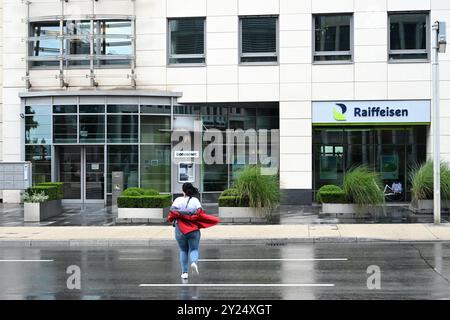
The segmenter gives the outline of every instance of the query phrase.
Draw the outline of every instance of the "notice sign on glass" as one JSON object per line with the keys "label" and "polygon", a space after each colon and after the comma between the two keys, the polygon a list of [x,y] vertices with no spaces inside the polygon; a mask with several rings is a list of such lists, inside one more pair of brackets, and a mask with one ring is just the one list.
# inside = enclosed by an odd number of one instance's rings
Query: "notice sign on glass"
{"label": "notice sign on glass", "polygon": [[0,162],[0,190],[25,190],[32,186],[32,166],[30,162]]}

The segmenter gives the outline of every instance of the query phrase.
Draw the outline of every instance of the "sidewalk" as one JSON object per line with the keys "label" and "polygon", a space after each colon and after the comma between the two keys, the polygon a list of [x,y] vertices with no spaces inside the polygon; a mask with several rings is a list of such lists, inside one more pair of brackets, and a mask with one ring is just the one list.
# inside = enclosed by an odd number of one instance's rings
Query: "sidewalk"
{"label": "sidewalk", "polygon": [[[450,223],[439,226],[431,224],[345,224],[328,225],[307,224],[303,225],[221,225],[208,229],[202,230],[202,241],[217,244],[246,243],[257,244],[280,244],[300,242],[312,243],[319,242],[355,242],[378,241],[450,241]],[[0,246],[134,246],[146,246],[167,243],[174,240],[173,226],[127,226],[115,227],[0,227]]]}

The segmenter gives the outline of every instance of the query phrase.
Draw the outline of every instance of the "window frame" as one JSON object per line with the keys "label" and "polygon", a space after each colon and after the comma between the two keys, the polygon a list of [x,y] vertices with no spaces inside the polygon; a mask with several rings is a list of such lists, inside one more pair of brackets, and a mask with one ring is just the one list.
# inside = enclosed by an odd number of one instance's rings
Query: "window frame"
{"label": "window frame", "polygon": [[[167,51],[166,60],[167,58],[166,65],[168,67],[202,67],[207,65],[207,43],[206,45],[207,39],[207,21],[206,17],[202,16],[196,16],[192,17],[167,17],[167,38],[166,53]],[[204,28],[203,27],[204,47],[204,54],[179,54],[171,55],[171,33],[170,22],[174,20],[193,20],[196,19],[202,19]],[[175,58],[196,59],[204,59],[204,62],[176,63],[171,63],[170,60]]]}
{"label": "window frame", "polygon": [[[279,65],[280,57],[280,36],[279,15],[268,14],[270,15],[246,15],[238,16],[238,64],[243,66],[248,65]],[[253,19],[262,18],[275,18],[276,22],[276,49],[275,53],[243,53],[242,50],[242,19]],[[269,57],[276,57],[276,61],[261,61],[243,62],[242,59],[246,57],[262,57],[260,58]]]}
{"label": "window frame", "polygon": [[[28,35],[27,39],[29,48],[29,53],[27,57],[27,62],[31,70],[55,70],[60,69],[60,61],[63,60],[63,69],[90,69],[90,65],[71,65],[70,62],[77,61],[90,61],[91,54],[70,54],[70,41],[81,39],[85,39],[87,36],[75,35],[69,35],[67,31],[67,23],[74,20],[69,18],[64,19],[61,27],[61,20],[49,20],[44,17],[30,20],[28,23]],[[136,32],[133,26],[134,17],[113,16],[107,17],[102,16],[94,17],[87,16],[81,18],[80,21],[85,21],[93,22],[94,30],[90,29],[90,33],[87,38],[93,37],[93,50],[94,69],[131,69],[136,55],[133,52],[133,41],[136,41]],[[132,42],[130,44],[132,53],[129,55],[106,55],[96,54],[94,50],[98,49],[97,42],[104,38],[101,34],[97,33],[98,27],[104,21],[112,21],[117,22],[119,21],[131,23],[131,35],[112,34],[110,38],[121,39]],[[44,37],[44,39],[55,39],[60,42],[58,54],[51,56],[33,56],[34,47],[34,43],[42,38],[34,36],[34,25],[39,24],[44,24],[46,23],[59,23],[63,33],[53,37]],[[33,62],[57,62],[56,66],[33,66]],[[128,60],[129,62],[125,64],[102,64],[101,61],[106,61],[122,60]],[[63,52],[61,54],[61,48],[63,48]]]}
{"label": "window frame", "polygon": [[[318,65],[325,64],[354,64],[354,12],[340,12],[338,13],[316,13],[312,14],[312,64]],[[315,35],[316,37],[315,22],[317,16],[350,16],[350,51],[316,51],[315,42],[316,42]],[[338,60],[316,61],[315,58],[317,56],[346,56],[350,54],[350,59],[346,60]]]}
{"label": "window frame", "polygon": [[[388,11],[387,14],[387,63],[430,63],[430,34],[431,30],[430,21],[430,11],[426,10],[419,10],[415,11]],[[400,15],[402,14],[426,14],[426,50],[420,49],[391,50],[391,32],[390,28],[391,24],[391,15]],[[391,59],[390,56],[396,54],[419,54],[421,53],[426,53],[427,58],[423,59],[419,58],[397,59]]]}

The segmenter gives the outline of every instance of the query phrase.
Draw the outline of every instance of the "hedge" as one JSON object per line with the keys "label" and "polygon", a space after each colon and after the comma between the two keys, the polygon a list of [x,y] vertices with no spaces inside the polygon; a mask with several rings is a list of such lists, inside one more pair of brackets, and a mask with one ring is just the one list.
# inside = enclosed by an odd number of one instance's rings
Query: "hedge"
{"label": "hedge", "polygon": [[220,196],[218,200],[219,207],[249,207],[248,199],[244,199],[240,197],[236,196]]}
{"label": "hedge", "polygon": [[331,191],[329,192],[325,191],[320,194],[321,203],[347,203],[346,196],[344,191]]}
{"label": "hedge", "polygon": [[325,185],[319,188],[316,195],[316,201],[320,203],[322,202],[321,198],[321,194],[325,193],[334,192],[342,192],[343,190],[342,188],[336,185],[331,185]]}
{"label": "hedge", "polygon": [[131,188],[128,188],[122,192],[122,196],[154,196],[159,195],[159,192],[157,190],[153,189],[148,189],[133,187],[129,187]]}
{"label": "hedge", "polygon": [[159,195],[149,196],[145,195],[137,196],[122,196],[118,197],[117,202],[119,208],[165,208],[170,206],[172,202],[172,197],[169,193],[168,195]]}
{"label": "hedge", "polygon": [[225,190],[221,193],[220,197],[227,196],[232,196],[236,197],[239,196],[237,189],[233,188],[230,188]]}
{"label": "hedge", "polygon": [[32,195],[41,193],[42,191],[47,197],[48,195],[48,201],[57,200],[62,198],[59,198],[59,190],[57,186],[45,186],[37,185],[27,189],[28,194]]}
{"label": "hedge", "polygon": [[38,186],[53,186],[57,187],[58,191],[58,199],[63,199],[64,197],[64,183],[62,182],[42,182],[44,183],[39,183],[35,185]]}

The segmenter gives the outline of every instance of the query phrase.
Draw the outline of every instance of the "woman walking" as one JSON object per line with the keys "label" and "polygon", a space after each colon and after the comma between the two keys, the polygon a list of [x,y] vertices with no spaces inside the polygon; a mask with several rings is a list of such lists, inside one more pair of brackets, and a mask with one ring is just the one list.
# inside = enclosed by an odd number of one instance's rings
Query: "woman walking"
{"label": "woman walking", "polygon": [[220,220],[216,217],[205,213],[198,198],[194,196],[198,195],[198,189],[194,187],[191,183],[184,183],[182,187],[183,196],[175,199],[170,210],[168,217],[168,221],[174,224],[175,230],[175,237],[179,247],[181,271],[181,279],[188,279],[189,259],[191,262],[191,273],[199,275],[198,264],[200,238],[201,236],[200,229],[210,227],[216,225]]}

